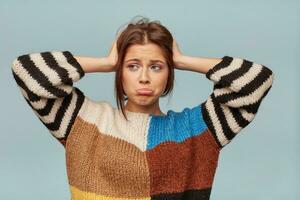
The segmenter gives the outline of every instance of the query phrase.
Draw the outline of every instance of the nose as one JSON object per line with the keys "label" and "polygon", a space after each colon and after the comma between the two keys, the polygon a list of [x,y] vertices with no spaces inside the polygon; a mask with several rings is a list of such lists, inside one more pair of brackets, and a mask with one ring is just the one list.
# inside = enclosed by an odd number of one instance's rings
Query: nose
{"label": "nose", "polygon": [[143,68],[143,69],[140,75],[139,82],[142,83],[148,83],[149,82],[149,78],[147,72],[148,74],[147,69],[148,68]]}

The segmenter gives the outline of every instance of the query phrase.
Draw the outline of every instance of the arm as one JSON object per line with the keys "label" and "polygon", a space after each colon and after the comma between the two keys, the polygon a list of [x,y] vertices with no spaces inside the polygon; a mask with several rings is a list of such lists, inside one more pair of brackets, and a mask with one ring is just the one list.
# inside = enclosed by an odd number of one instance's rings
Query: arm
{"label": "arm", "polygon": [[102,72],[112,72],[113,70],[114,65],[111,63],[110,62],[107,57],[92,57],[78,56],[74,56],[75,58],[82,67],[82,68],[85,73]]}
{"label": "arm", "polygon": [[47,51],[49,52],[31,53],[19,56],[12,62],[12,70],[13,76],[20,89],[21,93],[27,102],[39,119],[56,139],[65,146],[67,138],[78,114],[85,100],[85,96],[83,92],[77,88],[73,87],[73,83],[81,79],[87,72],[105,72],[110,70],[111,62],[106,58],[98,58],[74,56],[68,51]]}
{"label": "arm", "polygon": [[245,127],[253,120],[263,99],[268,93],[272,86],[274,78],[273,72],[265,66],[245,59],[235,57],[225,56],[221,59],[217,58],[205,58],[186,56],[182,55],[178,49],[174,51],[176,56],[174,59],[175,65],[181,66],[177,69],[188,70],[203,73],[210,80],[214,83],[213,91],[206,101],[200,104],[203,118],[208,128],[213,135],[218,145],[222,148],[226,145]]}
{"label": "arm", "polygon": [[177,60],[176,65],[180,70],[185,70],[197,72],[205,74],[212,68],[222,60],[221,58],[209,58],[199,57],[195,57],[183,55]]}
{"label": "arm", "polygon": [[[220,61],[217,59],[205,60],[205,62],[200,58],[191,59],[190,63],[187,61],[183,66],[187,66],[191,65],[193,67],[186,67],[186,69],[205,73],[206,77],[214,83],[213,91],[206,101],[201,104],[201,106],[203,117],[210,131],[211,131],[220,147],[224,147],[227,144],[245,127],[253,120],[263,99],[268,93],[272,86],[274,75],[272,71],[264,65],[258,64],[248,60],[235,57],[225,56]],[[204,65],[208,63],[207,67]]]}
{"label": "arm", "polygon": [[107,58],[97,58],[77,56],[73,56],[71,52],[67,51],[51,51],[36,53],[31,53],[20,56],[13,60],[12,67],[12,73],[14,78],[20,89],[21,93],[38,118],[47,128],[54,137],[65,147],[68,136],[79,112],[86,98],[83,92],[77,88],[73,87],[73,83],[81,79],[87,72],[105,72],[114,70],[117,57],[116,42],[114,41]]}
{"label": "arm", "polygon": [[20,89],[21,93],[27,102],[39,119],[47,128],[54,137],[65,146],[66,139],[85,98],[84,94],[77,88],[73,87],[73,83],[82,78],[85,74],[80,65],[69,51],[49,51],[47,52],[33,53],[22,55],[13,60],[12,67],[13,76]]}

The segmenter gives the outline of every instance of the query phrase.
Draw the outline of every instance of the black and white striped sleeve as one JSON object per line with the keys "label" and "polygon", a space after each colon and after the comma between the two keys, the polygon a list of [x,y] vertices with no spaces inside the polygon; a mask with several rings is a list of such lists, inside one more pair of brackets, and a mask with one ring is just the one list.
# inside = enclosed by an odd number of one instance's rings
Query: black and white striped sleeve
{"label": "black and white striped sleeve", "polygon": [[224,56],[221,61],[212,68],[206,73],[206,77],[210,80],[214,82],[214,86],[213,91],[206,101],[201,104],[202,114],[208,128],[221,148],[228,144],[237,134],[253,120],[263,99],[267,94],[271,88],[274,79],[274,75],[272,71],[264,65],[258,64],[248,60],[236,57]]}
{"label": "black and white striped sleeve", "polygon": [[82,78],[85,74],[79,63],[77,61],[69,51],[46,51],[48,52],[32,53],[22,55],[13,60],[12,67],[13,76],[21,92],[25,99],[39,119],[47,128],[54,137],[64,146],[68,135],[85,98],[84,94],[77,88],[73,86],[73,82],[77,81]]}

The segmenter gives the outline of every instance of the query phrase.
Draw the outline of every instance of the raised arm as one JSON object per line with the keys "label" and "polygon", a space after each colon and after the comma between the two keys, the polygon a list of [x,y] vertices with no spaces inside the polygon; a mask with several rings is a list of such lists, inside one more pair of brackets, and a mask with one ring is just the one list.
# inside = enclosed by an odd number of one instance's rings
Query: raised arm
{"label": "raised arm", "polygon": [[224,56],[223,58],[207,58],[184,56],[177,52],[177,56],[175,64],[179,66],[178,69],[184,70],[188,70],[202,73],[215,84],[212,93],[205,102],[201,103],[202,114],[205,122],[208,128],[221,148],[222,148],[227,144],[245,127],[253,120],[263,99],[268,93],[272,86],[274,75],[272,71],[264,65],[255,63],[255,62],[240,58],[228,56]]}
{"label": "raised arm", "polygon": [[64,145],[73,123],[85,99],[84,94],[78,89],[73,87],[73,82],[75,82],[82,78],[85,74],[80,65],[69,51],[47,51],[49,52],[32,53],[21,55],[14,60],[12,64],[12,70],[13,76],[21,91],[21,93],[27,102],[39,119],[48,129],[55,138]]}
{"label": "raised arm", "polygon": [[73,83],[81,79],[86,73],[93,72],[108,72],[114,70],[114,62],[111,58],[113,47],[111,50],[110,56],[101,58],[77,56],[73,56],[72,52],[66,51],[50,51],[25,54],[17,57],[12,63],[12,73],[14,78],[20,89],[21,93],[39,119],[47,128],[54,137],[65,146],[68,135],[83,104],[85,99],[84,93],[77,88],[73,87]]}

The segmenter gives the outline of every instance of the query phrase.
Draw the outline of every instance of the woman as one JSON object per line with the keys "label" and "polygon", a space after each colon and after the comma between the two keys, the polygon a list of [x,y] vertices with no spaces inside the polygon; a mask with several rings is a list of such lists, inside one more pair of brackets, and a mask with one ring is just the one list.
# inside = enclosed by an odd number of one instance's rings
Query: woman
{"label": "woman", "polygon": [[[100,58],[74,56],[68,51],[51,51],[21,55],[13,61],[12,71],[15,79],[27,102],[52,135],[62,143],[66,151],[67,171],[72,199],[159,199],[209,199],[217,166],[220,150],[225,146],[245,127],[253,120],[263,99],[272,86],[274,75],[271,70],[263,65],[241,58],[226,56],[222,58],[204,58],[187,56],[182,54],[170,32],[158,22],[149,22],[146,18],[139,21],[130,23],[113,44],[108,56]],[[203,74],[214,83],[213,93],[205,101],[191,108],[185,108],[179,112],[169,110],[166,114],[161,111],[159,104],[159,98],[167,95],[173,90],[174,69],[194,71]],[[96,102],[85,96],[83,92],[72,84],[91,72],[115,72],[115,89],[118,108],[114,108],[109,102],[103,101]]]}

